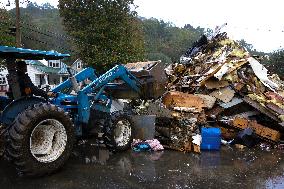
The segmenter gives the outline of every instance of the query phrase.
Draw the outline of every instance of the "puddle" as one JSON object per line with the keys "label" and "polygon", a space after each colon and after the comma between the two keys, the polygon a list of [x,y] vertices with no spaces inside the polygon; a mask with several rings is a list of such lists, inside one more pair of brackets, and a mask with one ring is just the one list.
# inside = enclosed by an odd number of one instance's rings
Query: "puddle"
{"label": "puddle", "polygon": [[167,151],[155,153],[136,153],[129,151],[114,154],[94,143],[86,141],[77,147],[69,160],[62,170],[52,175],[41,178],[36,178],[30,179],[18,177],[13,167],[1,159],[0,162],[0,183],[3,188],[13,188],[17,189],[34,188],[77,188],[170,188],[226,188],[230,187],[235,188],[283,188],[284,170],[283,151],[263,151],[254,149],[240,150],[236,149],[224,148],[219,152],[203,152],[199,155],[191,153],[187,154],[174,151]]}

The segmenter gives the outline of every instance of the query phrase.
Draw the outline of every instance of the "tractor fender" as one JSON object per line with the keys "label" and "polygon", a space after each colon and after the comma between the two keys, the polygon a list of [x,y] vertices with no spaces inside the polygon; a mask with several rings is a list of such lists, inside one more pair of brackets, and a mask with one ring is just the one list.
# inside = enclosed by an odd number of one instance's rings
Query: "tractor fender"
{"label": "tractor fender", "polygon": [[38,97],[34,97],[23,97],[13,101],[9,104],[6,106],[1,115],[1,122],[4,126],[8,126],[11,125],[14,120],[20,112],[22,112],[30,106],[43,102],[46,103],[47,101],[46,99]]}

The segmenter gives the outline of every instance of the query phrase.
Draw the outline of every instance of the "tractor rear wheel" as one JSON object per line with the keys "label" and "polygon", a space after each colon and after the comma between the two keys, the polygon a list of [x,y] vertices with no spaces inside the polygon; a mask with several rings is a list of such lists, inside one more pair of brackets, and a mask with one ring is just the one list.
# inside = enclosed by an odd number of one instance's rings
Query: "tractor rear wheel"
{"label": "tractor rear wheel", "polygon": [[40,176],[51,173],[63,166],[63,165],[68,159],[72,151],[75,140],[75,136],[74,127],[72,121],[66,112],[62,109],[52,104],[41,103],[32,106],[17,116],[13,124],[9,130],[9,138],[7,146],[7,154],[12,160],[19,172],[26,176]]}
{"label": "tractor rear wheel", "polygon": [[108,123],[108,124],[105,125],[104,129],[104,133],[103,137],[105,145],[113,151],[123,151],[129,149],[132,141],[133,139],[133,123],[130,116],[126,113],[122,111],[118,111],[111,114],[111,117]]}

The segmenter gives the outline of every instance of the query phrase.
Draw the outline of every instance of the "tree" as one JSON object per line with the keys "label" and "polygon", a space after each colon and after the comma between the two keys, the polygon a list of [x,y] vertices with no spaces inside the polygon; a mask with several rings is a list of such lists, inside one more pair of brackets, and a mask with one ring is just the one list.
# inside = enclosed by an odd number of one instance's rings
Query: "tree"
{"label": "tree", "polygon": [[283,79],[284,75],[284,49],[280,49],[276,51],[275,51],[269,56],[269,60],[266,64],[266,66],[271,72],[279,74]]}
{"label": "tree", "polygon": [[243,39],[237,41],[241,47],[245,48],[248,52],[252,52],[253,50],[253,45],[248,43]]}
{"label": "tree", "polygon": [[11,46],[15,46],[15,34],[14,36],[13,31],[11,31],[14,25],[13,24],[11,16],[8,12],[8,11],[4,9],[0,9],[0,45]]}
{"label": "tree", "polygon": [[97,70],[102,71],[108,70],[111,67],[116,63],[124,63],[138,61],[144,58],[144,47],[143,34],[141,30],[140,22],[138,21],[137,14],[132,8],[134,5],[133,0],[100,0],[92,1],[88,0],[84,1],[80,0],[59,0],[59,4],[60,14],[63,18],[63,23],[69,34],[77,40],[76,45],[78,47],[80,56],[83,61],[89,65],[93,65]]}
{"label": "tree", "polygon": [[166,55],[162,53],[146,53],[146,59],[150,61],[154,61],[161,60],[162,63],[168,64],[172,63],[171,59]]}
{"label": "tree", "polygon": [[[204,33],[204,29],[199,27],[195,28],[189,24],[185,25],[183,29],[175,26],[171,23],[167,23],[162,20],[155,19],[154,17],[150,19],[142,19],[144,35],[145,37],[145,44],[147,59],[152,59],[155,57],[161,57],[161,55],[165,55],[171,59],[170,62],[178,62],[181,55],[186,52],[186,51],[193,43],[195,41]],[[163,56],[163,59],[169,62],[169,60]]]}
{"label": "tree", "polygon": [[[21,8],[21,27],[22,41],[23,47],[27,48],[45,50],[55,50],[62,53],[71,53],[73,60],[77,58],[76,55],[77,53],[74,47],[72,38],[65,32],[62,24],[62,20],[60,17],[58,8],[55,8],[48,3],[43,4],[39,5],[35,3],[28,3],[26,8]],[[15,15],[15,8],[10,11]]]}

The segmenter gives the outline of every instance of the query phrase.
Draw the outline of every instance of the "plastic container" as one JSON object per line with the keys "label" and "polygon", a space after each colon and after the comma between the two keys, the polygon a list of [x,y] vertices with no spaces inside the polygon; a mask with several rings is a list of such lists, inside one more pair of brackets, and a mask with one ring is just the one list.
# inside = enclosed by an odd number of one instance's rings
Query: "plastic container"
{"label": "plastic container", "polygon": [[201,150],[220,150],[221,142],[221,129],[219,128],[207,128],[203,127],[202,129],[201,127],[202,144],[201,142]]}
{"label": "plastic container", "polygon": [[132,138],[137,139],[146,140],[150,140],[154,139],[155,131],[155,124],[156,116],[154,115],[134,115],[136,116],[132,116],[132,120],[134,123],[134,137]]}

